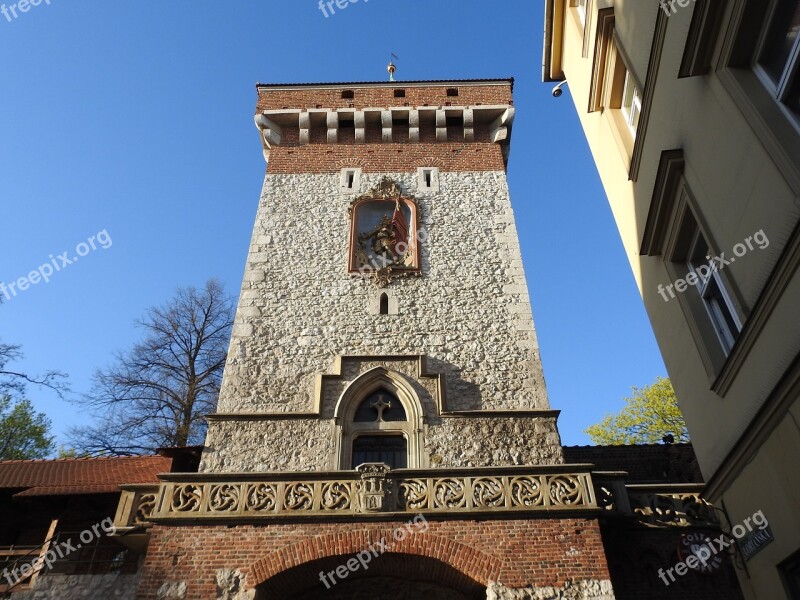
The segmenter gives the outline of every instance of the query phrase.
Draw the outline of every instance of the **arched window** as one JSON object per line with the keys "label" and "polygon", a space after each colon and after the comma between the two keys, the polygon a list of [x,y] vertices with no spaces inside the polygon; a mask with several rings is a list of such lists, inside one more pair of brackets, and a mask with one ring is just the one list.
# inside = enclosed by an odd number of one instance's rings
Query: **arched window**
{"label": "arched window", "polygon": [[418,468],[423,466],[421,462],[421,447],[422,415],[416,397],[402,386],[397,386],[393,380],[394,374],[383,376],[384,369],[377,369],[360,380],[346,392],[337,407],[339,458],[336,467],[342,469],[353,469],[363,463],[385,463],[394,468]]}
{"label": "arched window", "polygon": [[380,299],[379,314],[385,315],[389,314],[389,299],[387,293],[381,293]]}

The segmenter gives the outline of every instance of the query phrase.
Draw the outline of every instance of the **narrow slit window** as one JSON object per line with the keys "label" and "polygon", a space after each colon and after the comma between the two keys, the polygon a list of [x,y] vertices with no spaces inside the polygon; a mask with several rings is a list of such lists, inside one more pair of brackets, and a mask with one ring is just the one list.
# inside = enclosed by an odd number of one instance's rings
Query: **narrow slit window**
{"label": "narrow slit window", "polygon": [[389,301],[387,293],[382,293],[380,297],[380,301],[379,314],[384,315],[389,314]]}
{"label": "narrow slit window", "polygon": [[418,185],[420,190],[434,193],[439,192],[439,173],[438,168],[432,168],[420,167],[418,170]]}
{"label": "narrow slit window", "polygon": [[346,168],[341,170],[339,187],[341,192],[347,194],[353,193],[359,189],[361,177],[361,170],[357,168]]}

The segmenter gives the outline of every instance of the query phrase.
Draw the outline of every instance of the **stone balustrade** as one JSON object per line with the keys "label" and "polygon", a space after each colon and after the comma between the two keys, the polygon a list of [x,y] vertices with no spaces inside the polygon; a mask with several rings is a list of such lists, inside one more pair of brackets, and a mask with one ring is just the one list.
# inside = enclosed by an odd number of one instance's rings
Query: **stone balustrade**
{"label": "stone balustrade", "polygon": [[654,527],[719,527],[718,510],[701,496],[705,484],[625,484],[624,474],[597,473],[593,475],[598,506],[608,515],[632,517],[642,525]]}
{"label": "stone balustrade", "polygon": [[116,527],[124,529],[151,522],[195,520],[253,520],[300,517],[330,517],[356,515],[454,514],[562,512],[579,513],[597,512],[591,477],[586,465],[493,468],[433,470],[392,470],[382,462],[361,465],[354,471],[326,472],[243,474],[163,474],[159,487],[130,486],[124,492],[117,515]]}

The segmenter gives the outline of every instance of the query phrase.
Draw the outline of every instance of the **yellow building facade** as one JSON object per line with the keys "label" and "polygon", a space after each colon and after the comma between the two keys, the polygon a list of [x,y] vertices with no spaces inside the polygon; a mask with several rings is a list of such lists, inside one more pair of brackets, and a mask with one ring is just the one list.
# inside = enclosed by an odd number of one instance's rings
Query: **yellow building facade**
{"label": "yellow building facade", "polygon": [[[797,273],[800,253],[800,4],[797,0],[663,0],[659,3],[636,0],[546,0],[543,81],[563,82],[554,95],[568,86],[603,184],[628,257],[686,421],[707,483],[705,497],[725,512],[742,587],[746,598],[800,598],[800,278]],[[770,524],[756,535],[743,526],[759,512]]]}

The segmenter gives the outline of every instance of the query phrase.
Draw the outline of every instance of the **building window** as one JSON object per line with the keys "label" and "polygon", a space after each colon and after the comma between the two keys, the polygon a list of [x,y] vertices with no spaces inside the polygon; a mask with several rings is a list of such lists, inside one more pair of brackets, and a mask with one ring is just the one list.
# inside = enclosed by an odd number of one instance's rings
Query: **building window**
{"label": "building window", "polygon": [[632,135],[635,137],[641,113],[641,93],[634,80],[630,71],[625,67],[625,74],[622,98],[620,107],[623,115]]}
{"label": "building window", "polygon": [[434,167],[427,168],[423,167],[418,169],[418,186],[420,191],[436,193],[440,190],[439,181],[439,169]]}
{"label": "building window", "polygon": [[800,551],[797,551],[782,563],[778,565],[778,570],[791,600],[800,600]]}
{"label": "building window", "polygon": [[756,68],[772,95],[796,114],[800,115],[800,30],[800,0],[775,0],[772,4],[765,26],[756,56]]}
{"label": "building window", "polygon": [[387,293],[381,293],[379,301],[379,314],[384,315],[389,315],[389,299]]}
{"label": "building window", "polygon": [[612,134],[623,158],[627,161],[632,160],[638,130],[642,113],[643,101],[642,85],[630,65],[623,48],[619,44],[614,34],[615,22],[613,8],[602,8],[597,13],[597,30],[589,95],[589,112],[600,111],[604,113],[610,122]]}
{"label": "building window", "polygon": [[349,468],[354,468],[365,462],[383,462],[394,468],[405,468],[409,466],[409,436],[412,425],[405,408],[396,395],[381,387],[377,389],[359,402],[352,413],[351,422],[347,429],[350,434]]}
{"label": "building window", "polygon": [[343,90],[341,94],[341,98],[344,99],[354,99],[354,91],[352,90]]}
{"label": "building window", "polygon": [[[349,384],[342,394],[334,410],[333,444],[337,447],[331,458],[331,468],[345,470],[353,469],[368,458],[366,452],[380,452],[390,454],[387,458],[390,465],[424,469],[428,464],[424,441],[424,413],[422,403],[414,388],[415,384],[407,376],[381,366],[368,369]],[[378,436],[391,439],[375,440]]]}
{"label": "building window", "polygon": [[459,92],[458,88],[448,88],[445,94],[449,97],[455,97],[459,96]]}
{"label": "building window", "polygon": [[654,285],[651,291],[659,306],[661,302],[679,306],[709,377],[716,379],[722,372],[737,341],[748,313],[739,295],[729,269],[725,267],[724,255],[715,244],[684,176],[685,161],[682,149],[662,151],[656,176],[655,186],[643,234],[640,253],[644,256],[663,256],[666,275],[662,282]]}
{"label": "building window", "polygon": [[717,268],[716,261],[712,259],[709,245],[697,227],[691,244],[687,264],[688,270],[686,280],[689,285],[693,284],[705,307],[720,344],[726,356],[729,354],[741,330],[741,324],[730,295]]}
{"label": "building window", "polygon": [[658,291],[669,302],[679,302],[708,374],[714,377],[722,370],[739,336],[744,320],[744,313],[733,291],[733,282],[728,271],[720,269],[714,257],[720,255],[701,226],[684,193],[677,209],[680,216],[676,221],[674,233],[669,236],[668,248],[665,254],[670,283]]}
{"label": "building window", "polygon": [[397,98],[405,98],[406,96],[406,90],[404,89],[395,89],[394,92],[394,97]]}
{"label": "building window", "polygon": [[340,175],[340,192],[344,194],[354,194],[358,192],[360,188],[362,170],[359,168],[346,168],[341,170]]}
{"label": "building window", "polygon": [[800,164],[796,157],[800,155],[800,0],[728,0],[732,7],[725,14],[732,13],[728,31],[724,31],[719,61],[721,67],[715,72],[779,171],[796,194],[800,194]]}

